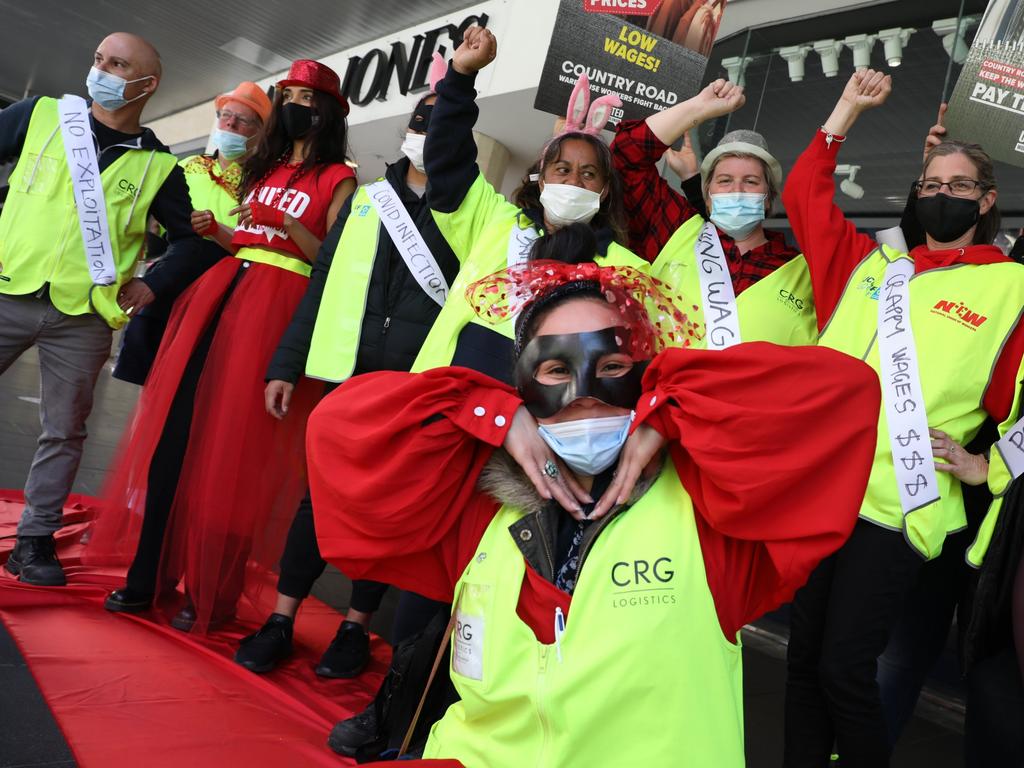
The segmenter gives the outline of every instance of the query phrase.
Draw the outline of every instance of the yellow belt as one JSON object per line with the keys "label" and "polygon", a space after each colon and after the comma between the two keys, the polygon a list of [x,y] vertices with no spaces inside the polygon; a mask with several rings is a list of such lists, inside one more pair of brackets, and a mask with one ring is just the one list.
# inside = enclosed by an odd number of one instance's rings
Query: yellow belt
{"label": "yellow belt", "polygon": [[251,262],[263,263],[296,273],[308,278],[311,274],[312,268],[310,264],[297,258],[288,256],[275,252],[253,247],[243,247],[235,254],[235,258]]}

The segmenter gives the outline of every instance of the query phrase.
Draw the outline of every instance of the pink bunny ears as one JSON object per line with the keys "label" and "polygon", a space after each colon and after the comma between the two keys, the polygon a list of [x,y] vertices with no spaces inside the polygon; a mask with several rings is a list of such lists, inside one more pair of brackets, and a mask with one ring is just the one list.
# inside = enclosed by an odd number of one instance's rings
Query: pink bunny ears
{"label": "pink bunny ears", "polygon": [[445,75],[447,71],[447,65],[443,57],[438,52],[434,52],[428,74],[429,92],[436,95],[436,88],[438,83]]}
{"label": "pink bunny ears", "polygon": [[566,116],[565,126],[561,134],[580,132],[595,135],[599,134],[605,127],[611,116],[612,107],[622,107],[621,99],[615,94],[607,94],[598,98],[591,104],[590,99],[590,84],[586,74],[581,74],[577,80],[569,100]]}

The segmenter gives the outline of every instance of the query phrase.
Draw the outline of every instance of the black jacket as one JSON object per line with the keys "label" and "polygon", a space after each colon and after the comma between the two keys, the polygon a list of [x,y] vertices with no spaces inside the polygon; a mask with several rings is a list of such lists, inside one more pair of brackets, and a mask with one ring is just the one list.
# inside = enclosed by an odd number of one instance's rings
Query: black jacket
{"label": "black jacket", "polygon": [[[191,203],[183,171],[177,165],[168,176],[154,198],[149,211],[166,230],[169,246],[164,267],[157,272],[148,274],[142,279],[158,297],[177,296],[202,272],[197,266],[197,250],[201,241],[191,226]],[[27,134],[32,113],[40,97],[36,96],[17,102],[0,111],[0,165],[20,157]],[[129,150],[125,146],[115,145],[97,151],[97,160],[100,172]],[[139,149],[169,152],[150,129],[146,127],[135,142]],[[95,120],[90,113],[90,120],[95,135]]]}
{"label": "black jacket", "polygon": [[[355,373],[383,370],[409,370],[441,308],[425,293],[413,277],[384,227],[380,226],[361,330]],[[303,373],[324,288],[341,234],[352,212],[353,195],[345,204],[319,250],[307,290],[268,367],[265,380],[282,380],[294,383]],[[426,200],[410,190],[405,182],[410,160],[403,158],[388,167],[385,177],[398,194],[450,285],[459,273],[459,262],[437,227]],[[448,300],[463,300],[453,294]],[[361,258],[357,253],[350,258]]]}

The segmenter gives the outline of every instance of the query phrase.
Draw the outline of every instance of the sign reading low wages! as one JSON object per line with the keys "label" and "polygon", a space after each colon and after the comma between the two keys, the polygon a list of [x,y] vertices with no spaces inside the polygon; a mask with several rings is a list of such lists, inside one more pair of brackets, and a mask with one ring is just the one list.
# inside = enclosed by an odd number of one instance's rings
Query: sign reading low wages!
{"label": "sign reading low wages!", "polygon": [[534,105],[536,109],[560,116],[565,114],[569,97],[579,75],[586,74],[590,82],[593,98],[610,93],[618,94],[623,108],[613,110],[611,123],[624,119],[638,119],[671,106],[694,95],[699,88],[707,62],[704,56],[607,13],[584,12],[580,0],[561,0]]}

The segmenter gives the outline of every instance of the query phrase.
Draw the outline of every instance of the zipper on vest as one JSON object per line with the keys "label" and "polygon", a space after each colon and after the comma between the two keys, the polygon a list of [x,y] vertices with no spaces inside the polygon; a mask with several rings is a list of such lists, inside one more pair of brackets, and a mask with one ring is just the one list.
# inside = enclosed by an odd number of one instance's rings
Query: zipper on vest
{"label": "zipper on vest", "polygon": [[550,734],[550,726],[547,715],[545,698],[546,690],[546,676],[549,646],[542,644],[538,644],[539,662],[537,684],[537,714],[541,724],[542,736],[542,742],[538,759],[538,766],[545,766]]}
{"label": "zipper on vest", "polygon": [[390,325],[391,317],[387,316],[384,321],[381,334],[386,335]]}
{"label": "zipper on vest", "polygon": [[560,665],[563,661],[561,644],[561,640],[565,630],[565,624],[564,615],[560,606],[556,606],[554,617],[554,633],[557,656]]}

